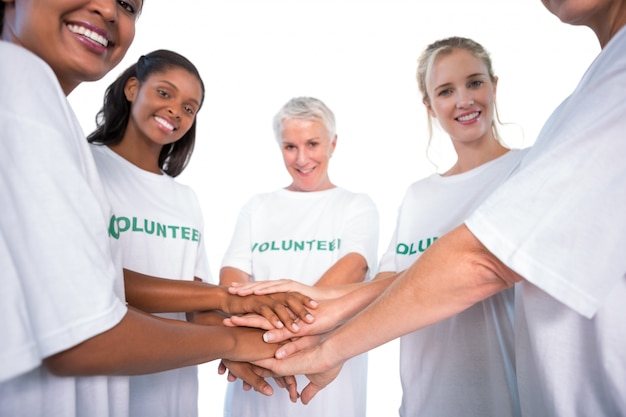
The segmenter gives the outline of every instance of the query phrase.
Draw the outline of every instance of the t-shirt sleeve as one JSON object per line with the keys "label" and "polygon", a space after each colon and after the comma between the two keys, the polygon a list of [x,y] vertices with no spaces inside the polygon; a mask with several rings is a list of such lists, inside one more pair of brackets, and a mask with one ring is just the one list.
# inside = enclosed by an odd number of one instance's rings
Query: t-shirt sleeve
{"label": "t-shirt sleeve", "polygon": [[398,226],[396,226],[387,248],[379,262],[378,269],[377,273],[386,272],[398,272],[398,268],[396,262],[396,252],[397,242]]}
{"label": "t-shirt sleeve", "polygon": [[341,257],[349,253],[357,253],[361,255],[366,259],[368,267],[368,278],[377,270],[377,260],[379,232],[379,216],[377,208],[375,204],[369,196],[362,194],[357,194],[353,200],[351,206],[351,210],[346,217],[346,223],[341,238]]}
{"label": "t-shirt sleeve", "polygon": [[626,167],[622,159],[626,153],[626,99],[626,65],[619,71],[608,71],[595,82],[591,78],[560,106],[546,124],[537,141],[517,172],[480,207],[466,222],[472,233],[494,254],[503,262],[537,287],[584,316],[592,317],[619,280],[624,280],[626,269],[626,192],[624,186]]}
{"label": "t-shirt sleeve", "polygon": [[251,213],[253,202],[252,199],[240,210],[231,241],[226,251],[222,261],[221,267],[231,267],[236,268],[252,276],[251,228]]}
{"label": "t-shirt sleeve", "polygon": [[51,71],[37,58],[21,50],[7,47],[1,53],[12,65],[0,67],[0,88],[3,92],[0,102],[0,194],[2,198],[2,214],[0,218],[0,266],[2,286],[0,293],[0,316],[3,322],[0,349],[0,382],[40,366],[44,358],[74,346],[116,325],[127,311],[122,299],[115,295],[115,288],[121,288],[121,269],[115,268],[102,205],[92,187],[98,180],[95,165],[86,158],[89,153],[84,137]]}
{"label": "t-shirt sleeve", "polygon": [[[10,126],[1,126],[3,138],[12,138],[16,140],[2,140],[4,146],[0,160],[3,167],[0,191],[5,198],[2,203],[3,211],[0,222],[0,268],[2,275],[0,310],[5,326],[0,363],[0,379],[21,373],[38,366],[43,359],[77,344],[114,326],[126,312],[124,304],[114,293],[116,279],[122,279],[113,264],[106,223],[102,215],[102,209],[84,178],[80,163],[64,145],[63,133],[22,120]],[[32,141],[31,137],[46,138]]]}

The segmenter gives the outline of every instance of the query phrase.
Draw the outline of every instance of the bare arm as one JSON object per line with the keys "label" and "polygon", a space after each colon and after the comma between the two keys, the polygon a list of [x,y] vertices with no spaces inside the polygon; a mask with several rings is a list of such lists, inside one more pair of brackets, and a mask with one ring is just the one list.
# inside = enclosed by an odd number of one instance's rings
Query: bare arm
{"label": "bare arm", "polygon": [[[348,359],[398,337],[442,320],[462,311],[479,301],[510,287],[523,278],[504,265],[479,242],[463,224],[439,239],[408,269],[400,273],[383,293],[364,310],[331,333],[323,343],[282,360],[263,361],[261,366],[270,367],[279,374],[307,374],[311,382],[302,393],[303,402],[307,402],[321,389],[334,379],[343,363]],[[277,351],[277,356],[293,351],[288,344]]]}
{"label": "bare arm", "polygon": [[316,283],[312,286],[290,279],[284,279],[252,282],[242,279],[227,279],[221,281],[221,285],[229,285],[229,292],[242,296],[253,294],[261,295],[282,292],[299,292],[317,300],[338,298],[358,288],[365,278],[368,268],[367,262],[362,255],[355,253],[349,253],[340,259],[324,273]]}
{"label": "bare arm", "polygon": [[232,267],[225,266],[220,269],[220,285],[229,286],[235,282],[240,283],[246,283],[250,282],[250,275],[239,269]]}
{"label": "bare arm", "polygon": [[182,321],[162,319],[130,308],[121,322],[109,330],[93,337],[76,346],[45,359],[45,365],[54,373],[61,376],[107,375],[131,375],[155,372],[207,362],[220,358],[248,361],[272,356],[277,346],[264,344],[262,340],[262,331],[244,328],[233,329],[220,326],[204,326],[191,324]]}
{"label": "bare arm", "polygon": [[320,287],[334,286],[359,282],[361,282],[365,279],[368,268],[367,262],[362,255],[353,252],[347,254],[341,258],[324,273],[314,285]]}
{"label": "bare arm", "polygon": [[[147,312],[189,312],[219,310],[231,314],[255,313],[260,314],[276,326],[281,327],[283,322],[289,326],[293,325],[292,312],[297,317],[307,322],[312,320],[310,313],[316,306],[310,298],[296,292],[286,294],[240,297],[229,293],[227,287],[213,285],[197,280],[192,281],[165,279],[149,276],[125,269],[124,274],[127,301],[131,305]],[[220,315],[216,314],[198,314],[197,321],[207,324],[214,323]]]}
{"label": "bare arm", "polygon": [[206,283],[199,280],[190,281],[158,278],[139,273],[128,269],[124,269],[124,278],[126,301],[131,305],[143,311],[152,313],[159,312],[187,312],[222,309],[225,304],[227,294],[222,287]]}

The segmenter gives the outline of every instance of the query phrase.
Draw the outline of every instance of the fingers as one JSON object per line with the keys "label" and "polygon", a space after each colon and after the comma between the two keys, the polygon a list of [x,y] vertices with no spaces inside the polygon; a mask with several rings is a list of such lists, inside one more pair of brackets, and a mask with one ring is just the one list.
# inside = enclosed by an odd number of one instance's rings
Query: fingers
{"label": "fingers", "polygon": [[223,320],[225,326],[232,327],[248,327],[259,328],[265,330],[270,330],[275,328],[267,319],[262,316],[255,314],[248,314],[240,316],[232,316],[229,318]]}
{"label": "fingers", "polygon": [[311,382],[304,388],[301,394],[301,400],[303,404],[308,404],[313,398],[323,387],[320,387]]}
{"label": "fingers", "polygon": [[236,282],[232,283],[228,290],[232,294],[236,294],[242,296],[254,294],[263,295],[279,292],[285,292],[290,291],[294,281],[287,279],[280,280],[262,281],[244,283]]}
{"label": "fingers", "polygon": [[229,371],[228,381],[233,382],[238,378],[243,381],[243,388],[246,392],[252,389],[264,395],[269,396],[273,394],[273,390],[270,384],[266,382],[263,376],[269,374],[269,371],[247,362],[222,361]]}
{"label": "fingers", "polygon": [[283,345],[276,350],[275,355],[275,359],[283,359],[300,351],[320,343],[324,336],[318,335],[314,335],[312,336],[307,336],[296,339],[290,342]]}
{"label": "fingers", "polygon": [[285,387],[288,391],[290,400],[295,404],[300,396],[297,390],[297,382],[295,376],[286,376],[282,378],[285,384]]}
{"label": "fingers", "polygon": [[297,334],[285,328],[280,329],[270,329],[265,333],[263,335],[263,340],[268,343],[277,343],[285,341],[298,336]]}
{"label": "fingers", "polygon": [[227,370],[227,368],[223,361],[220,361],[219,365],[218,366],[218,370],[217,370],[219,375],[223,375]]}

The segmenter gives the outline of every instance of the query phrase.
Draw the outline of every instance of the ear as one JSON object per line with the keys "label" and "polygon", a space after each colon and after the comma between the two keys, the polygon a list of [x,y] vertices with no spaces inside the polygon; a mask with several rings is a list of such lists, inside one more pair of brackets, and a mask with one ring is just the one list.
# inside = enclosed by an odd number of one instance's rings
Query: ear
{"label": "ear", "polygon": [[496,96],[497,90],[498,77],[496,76],[494,76],[493,85],[493,92],[494,96]]}
{"label": "ear", "polygon": [[436,115],[432,108],[432,107],[428,99],[423,99],[422,102],[424,105],[430,117],[435,118],[436,118]]}
{"label": "ear", "polygon": [[337,141],[337,137],[336,133],[332,141],[331,142],[330,147],[331,145],[331,156],[334,151],[336,147]]}
{"label": "ear", "polygon": [[135,100],[139,86],[138,78],[134,77],[130,77],[126,82],[124,89],[124,93],[126,97],[127,100],[132,103]]}

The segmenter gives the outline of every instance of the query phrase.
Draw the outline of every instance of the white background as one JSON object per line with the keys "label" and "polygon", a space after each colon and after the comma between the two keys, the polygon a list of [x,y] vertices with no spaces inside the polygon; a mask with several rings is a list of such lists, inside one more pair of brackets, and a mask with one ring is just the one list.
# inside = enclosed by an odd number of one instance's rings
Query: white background
{"label": "white background", "polygon": [[[203,206],[206,224],[205,237],[213,274],[217,279],[221,258],[230,238],[239,209],[252,194],[284,187],[290,182],[271,130],[272,116],[292,96],[307,95],[322,99],[336,114],[339,139],[330,167],[331,181],[345,188],[369,194],[377,203],[381,218],[381,255],[393,230],[396,211],[407,186],[437,169],[426,157],[427,139],[426,117],[414,77],[417,57],[426,45],[440,38],[457,35],[474,38],[490,51],[499,80],[498,103],[501,120],[514,124],[504,129],[504,139],[511,147],[531,146],[547,116],[573,88],[600,48],[590,29],[565,25],[545,10],[539,0],[279,0],[180,0],[174,1],[148,0],[137,25],[137,37],[125,60],[103,80],[81,86],[69,97],[86,132],[91,132],[106,87],[143,53],[162,48],[175,50],[192,60],[200,70],[207,89],[205,103],[198,116],[197,146],[188,169],[178,178],[194,188]],[[370,352],[368,417],[396,416],[400,398],[397,344],[396,340]],[[226,379],[216,374],[217,361],[200,366],[200,413],[202,417],[221,416]],[[445,136],[436,135],[430,157],[442,170],[454,160]],[[403,319],[400,312],[389,320]]]}

